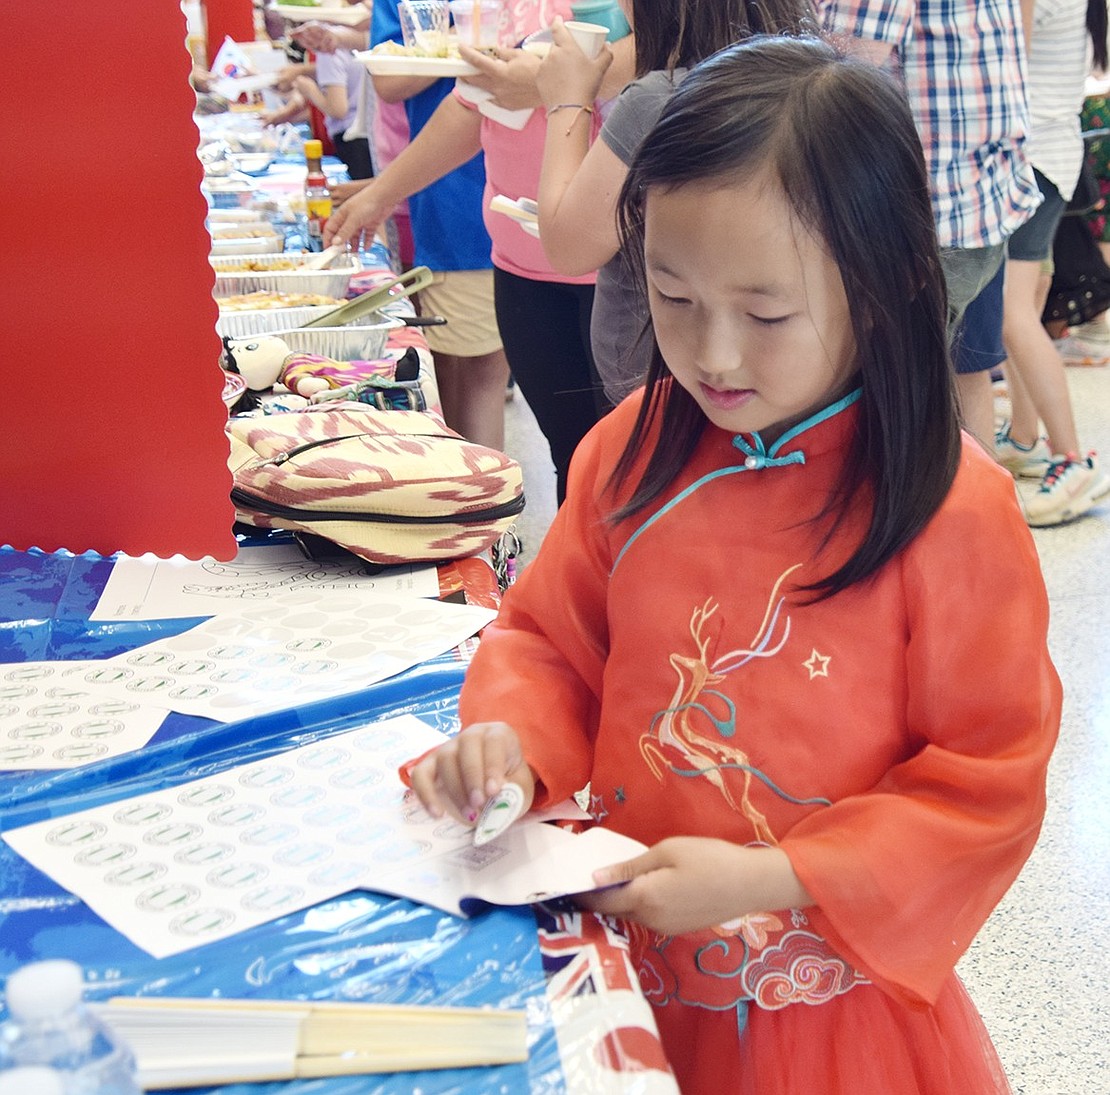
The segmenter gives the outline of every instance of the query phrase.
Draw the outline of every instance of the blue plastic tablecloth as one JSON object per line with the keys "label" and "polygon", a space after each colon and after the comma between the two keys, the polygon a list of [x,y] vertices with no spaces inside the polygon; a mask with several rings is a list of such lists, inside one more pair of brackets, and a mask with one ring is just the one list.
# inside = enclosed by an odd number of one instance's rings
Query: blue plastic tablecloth
{"label": "blue plastic tablecloth", "polygon": [[[366,1095],[377,1093],[563,1092],[566,1085],[547,1000],[535,916],[530,908],[496,909],[466,921],[420,904],[359,890],[218,942],[155,960],[0,841],[0,979],[31,960],[68,956],[84,965],[90,999],[139,994],[279,998],[522,1008],[528,1013],[530,1060],[520,1065],[192,1089],[234,1095]],[[454,730],[462,664],[447,655],[354,694],[228,724],[172,714],[145,749],[64,772],[0,772],[0,831],[181,783],[384,718],[408,712],[447,732]],[[19,552],[0,547],[0,662],[106,657],[184,630],[197,620],[93,623],[88,618],[114,564],[100,556]]]}

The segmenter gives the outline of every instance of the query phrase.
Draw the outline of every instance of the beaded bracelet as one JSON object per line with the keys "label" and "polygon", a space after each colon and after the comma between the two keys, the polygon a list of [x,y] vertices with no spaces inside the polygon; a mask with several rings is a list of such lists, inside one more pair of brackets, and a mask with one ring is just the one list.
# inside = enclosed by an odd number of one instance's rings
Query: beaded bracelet
{"label": "beaded bracelet", "polygon": [[546,110],[546,117],[550,118],[556,112],[567,109],[572,109],[576,111],[564,136],[569,136],[578,117],[583,113],[592,115],[595,112],[593,106],[584,104],[572,103],[564,103],[552,107]]}

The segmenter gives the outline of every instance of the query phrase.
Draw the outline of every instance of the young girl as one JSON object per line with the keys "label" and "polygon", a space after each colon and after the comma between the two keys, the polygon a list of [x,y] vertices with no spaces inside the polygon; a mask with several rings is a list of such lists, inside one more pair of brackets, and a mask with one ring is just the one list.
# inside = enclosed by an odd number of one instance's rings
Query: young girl
{"label": "young girl", "polygon": [[974,1095],[1009,1090],[982,1025],[952,969],[1031,852],[1043,817],[1045,770],[1058,728],[1061,690],[1046,649],[1047,606],[1037,558],[1008,476],[955,423],[944,292],[921,148],[903,96],[882,72],[812,39],[758,38],[720,53],[688,75],[633,161],[619,206],[629,248],[643,255],[657,347],[646,385],[592,430],[574,458],[568,497],[542,547],[485,633],[461,694],[462,733],[413,766],[413,785],[430,812],[468,819],[508,779],[541,807],[589,785],[593,818],[650,846],[642,857],[599,871],[584,906],[626,919],[642,981],[683,1093]]}
{"label": "young girl", "polygon": [[561,105],[593,102],[607,62],[605,53],[591,63],[558,22],[552,29],[553,45],[540,68],[536,81],[549,113],[538,199],[541,240],[551,265],[568,275],[598,270],[590,331],[595,364],[610,399],[615,403],[643,383],[650,359],[650,340],[646,338],[647,306],[643,288],[617,252],[616,200],[633,154],[690,66],[734,42],[756,33],[797,33],[815,22],[811,0],[683,0],[664,6],[650,0],[627,0],[629,19],[634,28],[636,77],[613,103],[597,140],[590,145],[586,126],[567,124]]}

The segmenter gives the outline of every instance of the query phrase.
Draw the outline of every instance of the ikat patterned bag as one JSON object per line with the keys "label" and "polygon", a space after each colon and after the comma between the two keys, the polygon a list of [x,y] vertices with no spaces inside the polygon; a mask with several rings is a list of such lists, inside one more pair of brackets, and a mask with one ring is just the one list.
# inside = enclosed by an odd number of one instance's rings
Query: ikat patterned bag
{"label": "ikat patterned bag", "polygon": [[495,543],[524,507],[521,466],[503,453],[465,440],[433,413],[376,407],[346,402],[256,418],[229,419],[227,429],[231,444],[230,462],[237,519],[247,524],[320,536],[371,562],[385,566],[456,559],[481,553]]}

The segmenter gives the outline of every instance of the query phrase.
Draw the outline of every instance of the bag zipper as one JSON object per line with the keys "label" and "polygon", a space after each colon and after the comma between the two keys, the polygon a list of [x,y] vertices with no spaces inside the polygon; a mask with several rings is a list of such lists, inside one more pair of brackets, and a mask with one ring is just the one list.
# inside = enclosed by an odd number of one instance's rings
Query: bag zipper
{"label": "bag zipper", "polygon": [[507,502],[463,514],[452,514],[421,516],[378,514],[361,512],[321,511],[282,506],[238,487],[234,487],[230,493],[231,500],[241,508],[253,510],[270,516],[303,521],[358,521],[404,525],[449,524],[477,523],[516,516],[525,508],[525,498],[523,493]]}
{"label": "bag zipper", "polygon": [[262,464],[279,465],[298,455],[325,444],[365,437],[377,437],[384,436],[389,437],[436,436],[438,435],[410,434],[379,434],[368,432],[358,433],[358,434],[324,438],[305,443],[280,453],[271,458],[261,461]]}

